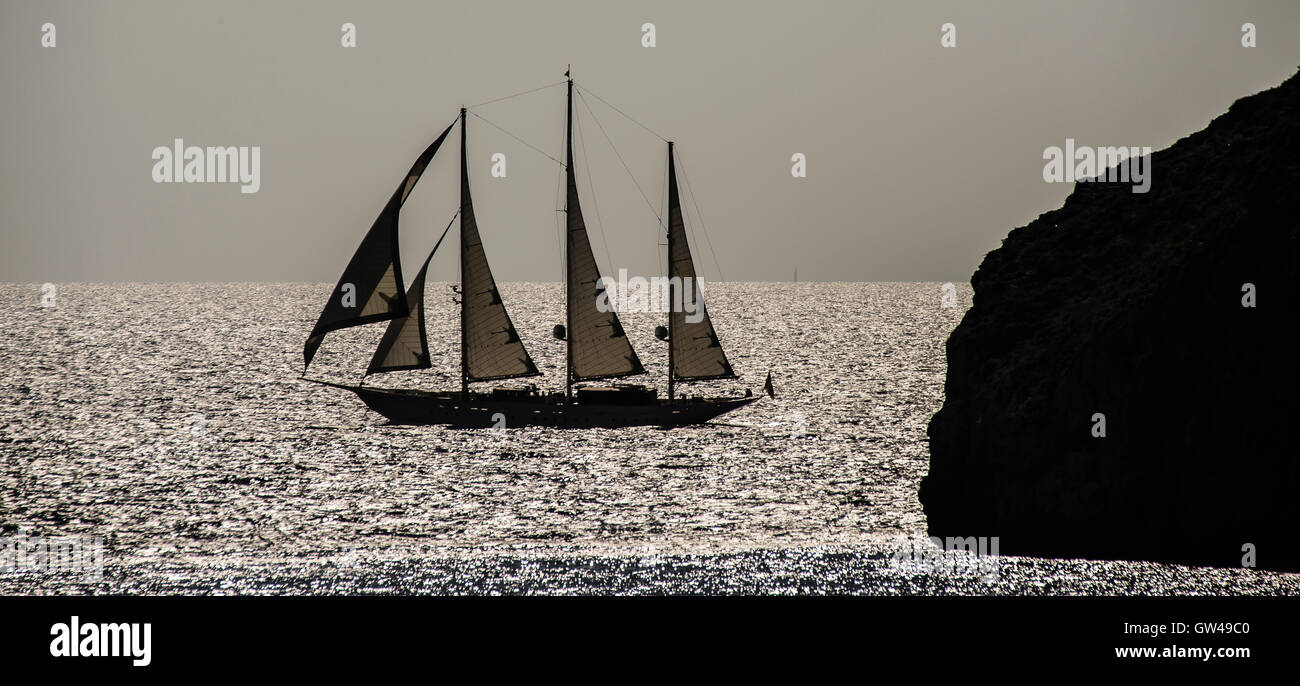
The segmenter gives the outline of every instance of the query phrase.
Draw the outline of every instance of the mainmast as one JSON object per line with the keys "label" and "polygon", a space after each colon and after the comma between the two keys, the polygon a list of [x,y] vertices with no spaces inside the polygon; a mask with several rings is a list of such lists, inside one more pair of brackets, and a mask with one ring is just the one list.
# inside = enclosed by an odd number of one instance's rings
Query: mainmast
{"label": "mainmast", "polygon": [[[460,254],[460,273],[461,277],[460,290],[461,370],[461,382],[462,396],[468,400],[469,394],[468,353],[467,299],[469,295],[466,288],[466,233],[464,229],[465,215],[465,194],[462,190],[460,211],[461,221],[460,241],[461,245]],[[462,189],[466,188],[467,178],[466,117],[466,108],[462,107],[460,111],[461,135],[461,181]]]}
{"label": "mainmast", "polygon": [[[669,267],[668,292],[669,309],[668,316],[668,396],[670,401],[675,400],[675,373],[674,346],[672,342],[675,334],[674,328],[674,317],[672,311],[675,301],[675,291],[671,274],[672,270],[671,263],[674,253],[674,241],[673,232],[670,228],[667,232],[667,251]],[[675,174],[673,156],[674,142],[668,141],[668,166],[669,177],[675,180]]]}
{"label": "mainmast", "polygon": [[606,282],[596,261],[581,208],[576,177],[574,149],[575,127],[574,97],[575,83],[568,79],[565,140],[567,188],[565,206],[566,237],[564,254],[566,315],[565,338],[567,345],[566,396],[572,397],[573,385],[578,382],[645,374],[645,370],[628,339],[614,308],[609,306],[604,293]]}
{"label": "mainmast", "polygon": [[[572,398],[573,370],[573,342],[574,333],[572,308],[568,306],[569,300],[569,279],[570,261],[567,257],[567,238],[566,240],[565,280],[566,288],[566,329],[565,333],[566,345],[566,397]],[[572,112],[573,94],[573,81],[571,77],[567,80],[566,122],[566,171],[569,185],[573,184]],[[566,193],[565,212],[567,218],[570,211],[569,200],[571,193]],[[571,69],[566,69],[566,77],[570,76]]]}

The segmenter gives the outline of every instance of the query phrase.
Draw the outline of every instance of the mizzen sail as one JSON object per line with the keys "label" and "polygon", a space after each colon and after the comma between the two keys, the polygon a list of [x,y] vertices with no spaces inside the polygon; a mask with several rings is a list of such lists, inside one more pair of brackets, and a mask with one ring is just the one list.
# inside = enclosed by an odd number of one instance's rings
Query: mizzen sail
{"label": "mizzen sail", "polygon": [[567,161],[567,198],[566,202],[567,228],[566,254],[567,336],[569,343],[570,380],[575,381],[620,377],[646,373],[612,307],[598,308],[598,300],[601,275],[595,260],[580,206],[573,162],[572,123],[572,80],[569,85],[568,123],[566,135]]}
{"label": "mizzen sail", "polygon": [[408,316],[410,307],[402,281],[398,232],[400,209],[450,131],[453,123],[419,156],[376,220],[358,248],[339,280],[304,346],[304,363],[309,366],[326,333],[335,330]]}
{"label": "mizzen sail", "polygon": [[520,340],[502,301],[487,260],[478,229],[469,186],[465,140],[464,113],[462,109],[461,202],[461,250],[462,344],[464,348],[464,372],[468,382],[540,375],[532,359]]}
{"label": "mizzen sail", "polygon": [[669,344],[672,348],[673,374],[676,379],[695,380],[736,378],[720,343],[704,303],[702,286],[699,282],[689,246],[683,219],[673,157],[673,145],[669,142],[669,212],[668,219],[669,279],[675,292],[672,301]]}

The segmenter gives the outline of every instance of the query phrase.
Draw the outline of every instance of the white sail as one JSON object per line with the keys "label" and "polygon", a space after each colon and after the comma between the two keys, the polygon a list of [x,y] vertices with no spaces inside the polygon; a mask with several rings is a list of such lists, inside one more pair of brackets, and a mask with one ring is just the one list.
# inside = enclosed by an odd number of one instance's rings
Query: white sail
{"label": "white sail", "polygon": [[567,231],[566,252],[567,332],[570,360],[570,379],[576,381],[620,377],[646,373],[612,307],[598,308],[597,303],[601,274],[595,260],[580,206],[573,162],[572,129],[572,84],[570,80],[567,144]]}
{"label": "white sail", "polygon": [[479,381],[541,375],[518,336],[501,298],[489,266],[478,229],[469,186],[465,140],[464,119],[462,113],[461,225],[462,317],[465,374],[468,381]]}
{"label": "white sail", "polygon": [[[669,277],[674,289],[689,289],[684,293],[674,292],[670,317],[670,341],[674,378],[684,380],[736,378],[723,350],[704,303],[703,288],[698,279],[689,246],[682,214],[671,142],[669,148],[669,206],[668,221]],[[679,303],[694,305],[690,311]]]}

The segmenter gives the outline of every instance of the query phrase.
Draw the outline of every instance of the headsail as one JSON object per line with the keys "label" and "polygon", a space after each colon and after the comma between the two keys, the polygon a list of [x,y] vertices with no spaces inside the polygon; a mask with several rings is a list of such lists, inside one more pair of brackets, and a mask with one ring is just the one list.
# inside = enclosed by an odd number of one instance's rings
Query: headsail
{"label": "headsail", "polygon": [[569,343],[570,380],[576,381],[629,376],[646,373],[611,306],[603,313],[597,306],[601,276],[593,254],[580,206],[573,162],[572,127],[572,80],[569,84],[568,127],[566,136],[567,158],[566,172],[567,180],[567,235],[566,250],[567,336]]}
{"label": "headsail", "polygon": [[454,121],[417,159],[364,238],[339,280],[304,346],[304,363],[310,364],[326,333],[339,329],[408,316],[410,309],[401,274],[398,226],[401,207],[453,126]]}
{"label": "headsail", "polygon": [[413,281],[406,295],[411,310],[407,316],[394,319],[389,324],[369,364],[366,375],[395,371],[430,368],[431,363],[425,331],[424,312],[424,287],[429,264],[455,220],[454,216],[440,237]]}
{"label": "headsail", "polygon": [[461,203],[460,215],[461,227],[462,317],[462,344],[464,348],[464,372],[468,382],[541,375],[519,338],[502,301],[488,263],[477,226],[469,185],[465,141],[464,111],[462,110]]}
{"label": "headsail", "polygon": [[[675,291],[670,315],[671,333],[669,344],[672,348],[673,372],[676,379],[695,380],[736,378],[723,350],[704,304],[702,287],[699,283],[690,250],[684,225],[673,156],[673,145],[669,142],[669,212],[668,219],[669,277]],[[678,302],[694,304],[689,313]]]}

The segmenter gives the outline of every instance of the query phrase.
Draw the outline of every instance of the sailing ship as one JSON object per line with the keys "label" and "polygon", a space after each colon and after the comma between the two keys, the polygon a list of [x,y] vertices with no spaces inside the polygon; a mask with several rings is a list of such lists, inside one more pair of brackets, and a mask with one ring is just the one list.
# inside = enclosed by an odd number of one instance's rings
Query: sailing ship
{"label": "sailing ship", "polygon": [[[668,398],[660,399],[656,387],[608,381],[647,373],[612,307],[598,306],[602,283],[580,207],[573,157],[573,81],[567,71],[564,172],[567,180],[565,261],[566,323],[554,327],[553,335],[567,344],[565,392],[544,393],[532,386],[516,387],[498,385],[482,393],[471,389],[471,383],[498,382],[541,375],[516,331],[494,280],[480,236],[468,180],[466,108],[418,157],[361,242],[304,345],[304,380],[355,393],[366,405],[395,423],[446,425],[459,428],[544,426],[566,428],[609,428],[644,425],[669,427],[702,423],[758,400],[751,390],[738,397],[678,397],[677,383],[736,378],[698,291],[696,316],[687,317],[674,290],[684,283],[699,288],[684,223],[674,161],[674,143],[668,142],[668,219],[666,227],[670,305],[666,325],[656,327],[656,337],[668,343]],[[424,289],[429,263],[458,218],[460,237],[460,285],[454,288],[460,311],[460,389],[436,391],[364,386],[365,376],[393,371],[426,369],[432,367],[424,320]],[[460,206],[408,288],[404,291],[399,252],[399,217],[401,208],[457,123],[461,124]],[[360,384],[352,385],[307,378],[307,371],[325,336],[332,331],[384,321],[389,323]],[[770,372],[764,390],[772,396]],[[603,385],[576,385],[604,381]]]}

